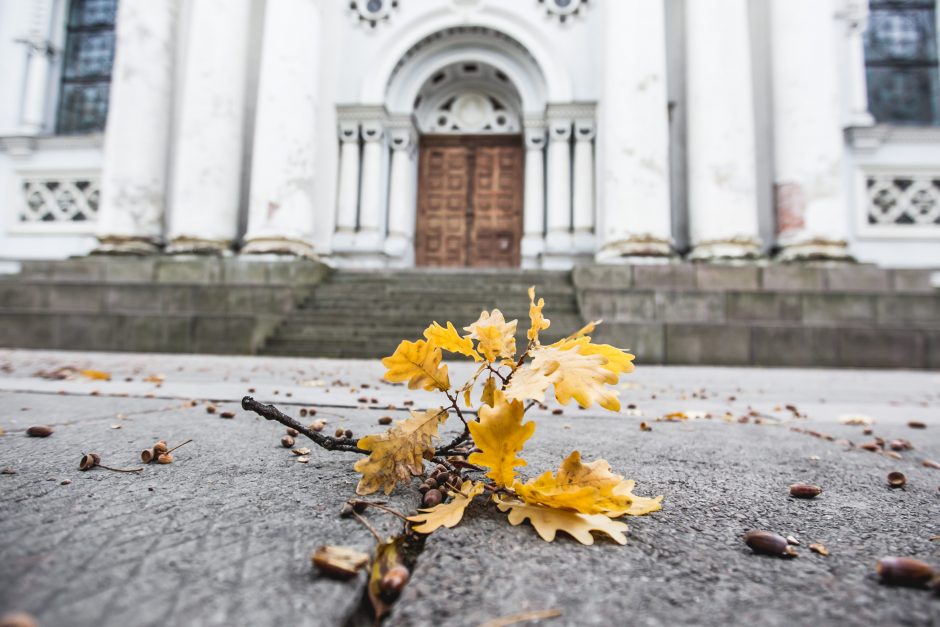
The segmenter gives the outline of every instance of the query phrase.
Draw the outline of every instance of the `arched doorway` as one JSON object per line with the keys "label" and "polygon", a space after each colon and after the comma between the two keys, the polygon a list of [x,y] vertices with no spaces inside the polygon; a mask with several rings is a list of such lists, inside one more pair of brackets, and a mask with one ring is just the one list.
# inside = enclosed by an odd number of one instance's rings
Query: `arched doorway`
{"label": "arched doorway", "polygon": [[516,267],[520,265],[520,247],[523,229],[524,155],[522,139],[521,99],[508,77],[497,68],[482,62],[461,62],[448,65],[431,75],[422,86],[414,103],[415,121],[419,134],[419,169],[415,235],[415,263],[419,266],[458,267]]}

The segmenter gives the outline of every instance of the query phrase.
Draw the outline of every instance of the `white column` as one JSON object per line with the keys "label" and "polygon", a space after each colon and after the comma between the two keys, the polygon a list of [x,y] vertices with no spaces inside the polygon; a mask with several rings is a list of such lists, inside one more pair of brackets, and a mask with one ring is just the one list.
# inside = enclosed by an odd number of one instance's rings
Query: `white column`
{"label": "white column", "polygon": [[755,131],[747,0],[712,0],[708,2],[694,1],[686,3],[688,164],[688,186],[692,259],[746,258],[759,256],[761,247],[758,233],[756,175]]}
{"label": "white column", "polygon": [[872,126],[875,122],[868,106],[867,79],[864,51],[864,44],[863,35],[868,26],[869,12],[868,0],[846,0],[844,15],[847,29],[847,62],[850,85],[849,124],[853,126]]}
{"label": "white column", "polygon": [[612,262],[628,257],[668,257],[673,254],[669,169],[669,146],[664,0],[619,0],[604,3],[603,93],[599,110],[598,160],[600,165],[598,198],[601,207],[599,230],[601,248],[595,258],[600,262]]}
{"label": "white column", "polygon": [[787,0],[770,3],[772,31],[772,64],[776,231],[781,260],[831,258],[842,259],[849,257],[846,243],[848,212],[843,193],[843,145],[834,24],[835,7],[832,0]]}
{"label": "white column", "polygon": [[334,250],[341,251],[351,248],[355,229],[357,224],[358,202],[359,198],[360,134],[358,122],[341,122],[339,126],[340,148],[339,180],[337,190],[337,215],[333,246]]}
{"label": "white column", "polygon": [[524,137],[526,149],[525,158],[524,202],[523,227],[524,234],[521,245],[522,266],[529,268],[539,267],[540,257],[545,248],[544,232],[545,224],[545,183],[544,179],[546,134],[544,124],[540,123],[527,124]]}
{"label": "white column", "polygon": [[112,74],[102,176],[102,192],[98,230],[99,247],[97,253],[152,253],[161,239],[165,201],[166,167],[169,145],[177,8],[177,0],[123,0],[119,3],[116,28],[116,53]]}
{"label": "white column", "polygon": [[386,179],[382,176],[383,156],[385,149],[383,122],[374,120],[363,122],[362,127],[363,149],[361,171],[360,210],[359,231],[357,237],[357,247],[366,250],[380,250],[384,247],[383,226],[384,225],[382,183]]}
{"label": "white column", "polygon": [[399,266],[410,266],[414,264],[414,237],[416,214],[417,170],[415,156],[415,149],[417,136],[414,128],[392,128],[389,133],[392,152],[390,170],[388,233],[385,245],[385,253]]}
{"label": "white column", "polygon": [[248,228],[242,253],[311,254],[315,223],[314,187],[316,174],[316,157],[319,138],[316,132],[319,96],[320,18],[316,0],[278,0],[266,6],[252,165]]}
{"label": "white column", "polygon": [[51,27],[52,16],[54,12],[52,0],[34,0],[30,5],[29,18],[31,23],[28,31],[20,42],[26,46],[27,54],[27,65],[19,125],[22,133],[32,135],[46,132],[46,116],[51,67],[54,56]]}
{"label": "white column", "polygon": [[594,158],[594,149],[595,125],[592,119],[575,120],[574,129],[575,144],[574,149],[572,209],[574,248],[576,252],[594,252],[596,248],[595,241],[595,205],[594,182],[595,175]]}
{"label": "white column", "polygon": [[192,0],[186,62],[182,82],[182,100],[178,127],[168,230],[170,241],[168,253],[207,253],[228,251],[237,237],[243,137],[251,0]]}
{"label": "white column", "polygon": [[570,255],[572,251],[571,224],[571,151],[570,144],[572,125],[571,119],[555,119],[549,121],[547,165],[547,209],[546,252],[553,254]]}

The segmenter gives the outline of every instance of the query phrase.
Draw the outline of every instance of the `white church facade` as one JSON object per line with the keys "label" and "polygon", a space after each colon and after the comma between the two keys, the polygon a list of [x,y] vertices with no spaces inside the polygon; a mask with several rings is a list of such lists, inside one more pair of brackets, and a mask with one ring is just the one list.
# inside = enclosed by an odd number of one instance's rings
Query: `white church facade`
{"label": "white church facade", "polygon": [[209,0],[0,0],[0,259],[59,258],[96,252],[147,254],[277,254],[314,256],[340,267],[510,267],[565,268],[584,262],[755,259],[854,259],[890,267],[940,267],[940,79],[937,0]]}

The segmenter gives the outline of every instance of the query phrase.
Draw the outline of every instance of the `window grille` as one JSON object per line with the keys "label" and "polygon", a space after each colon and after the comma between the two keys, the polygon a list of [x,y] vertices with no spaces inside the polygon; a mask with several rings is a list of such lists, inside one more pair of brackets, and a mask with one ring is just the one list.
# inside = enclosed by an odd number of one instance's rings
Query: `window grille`
{"label": "window grille", "polygon": [[57,133],[62,134],[75,134],[103,131],[106,121],[115,43],[114,27],[118,0],[71,0],[69,12],[57,122]]}

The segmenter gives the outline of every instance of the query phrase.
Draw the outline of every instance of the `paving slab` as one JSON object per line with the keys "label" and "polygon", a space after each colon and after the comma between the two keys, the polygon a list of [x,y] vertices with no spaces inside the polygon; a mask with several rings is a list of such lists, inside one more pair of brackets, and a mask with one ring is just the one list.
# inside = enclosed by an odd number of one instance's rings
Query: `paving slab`
{"label": "paving slab", "polygon": [[[480,498],[459,527],[431,535],[388,625],[472,625],[521,611],[559,609],[562,614],[545,625],[940,624],[940,598],[925,591],[886,587],[875,581],[874,562],[884,555],[911,555],[940,567],[940,543],[928,540],[940,532],[940,471],[920,466],[922,458],[940,459],[940,374],[927,372],[685,367],[641,367],[621,384],[622,414],[548,406],[527,415],[539,424],[526,450],[526,478],[554,468],[568,452],[578,448],[586,459],[606,458],[616,471],[636,480],[638,495],[665,495],[663,511],[630,520],[626,547],[600,539],[588,548],[561,535],[553,544],[542,542],[527,523],[515,528]],[[406,400],[422,408],[438,404],[432,395],[378,382],[383,368],[375,361],[0,350],[0,467],[17,471],[0,477],[0,612],[19,610],[35,614],[44,626],[296,624],[357,625],[363,579],[340,583],[314,574],[308,556],[320,544],[345,544],[367,550],[374,542],[366,528],[337,514],[355,489],[354,454],[313,451],[305,465],[278,444],[284,428],[241,410],[237,402],[247,391],[297,417],[301,407],[356,435],[380,431],[379,416],[404,417]],[[806,434],[809,430],[858,443],[871,439],[838,419],[847,413],[871,416],[876,436],[910,439],[916,448],[897,460]],[[150,465],[138,474],[77,470],[82,452],[99,452],[104,463],[133,468],[142,449],[161,437],[172,444],[192,438],[169,466]],[[799,537],[801,556],[791,561],[754,556],[740,539],[752,527]],[[48,380],[35,375],[66,366],[110,372],[112,381]],[[788,498],[787,485],[799,481],[817,482],[825,492],[810,502]],[[407,512],[418,502],[416,484],[392,494],[390,505]],[[889,490],[883,477],[897,469],[909,477],[905,490]],[[24,436],[31,424],[51,424],[56,432],[43,440]],[[400,528],[392,517],[371,514],[368,519],[389,535]],[[811,541],[826,545],[832,554],[824,558],[805,549]],[[678,410],[691,418],[677,423],[655,420]],[[455,380],[469,371],[457,363],[451,369]],[[910,429],[910,420],[924,421],[927,429]],[[639,431],[640,421],[650,422],[653,431]]]}

